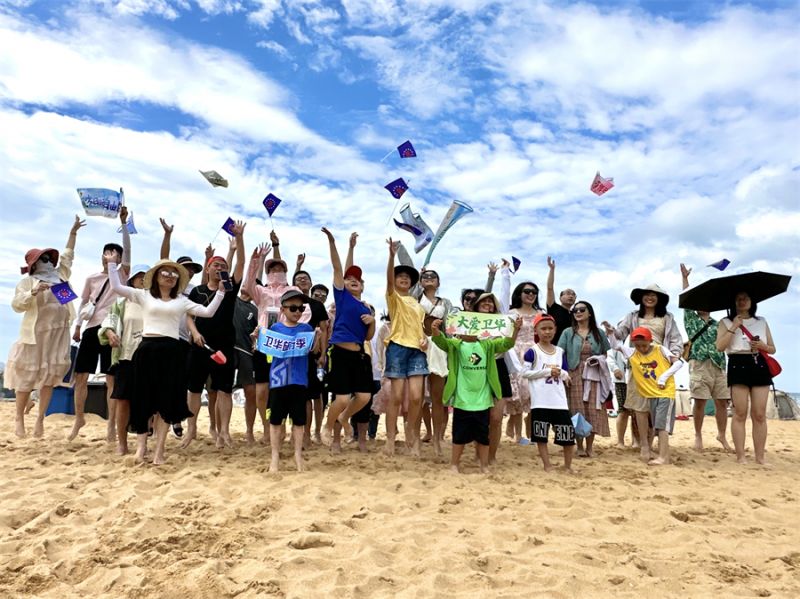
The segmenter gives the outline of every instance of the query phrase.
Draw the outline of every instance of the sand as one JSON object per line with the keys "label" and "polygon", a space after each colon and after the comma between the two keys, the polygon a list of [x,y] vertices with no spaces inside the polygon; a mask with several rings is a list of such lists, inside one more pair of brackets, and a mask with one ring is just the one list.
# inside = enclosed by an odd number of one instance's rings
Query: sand
{"label": "sand", "polygon": [[[488,476],[479,475],[470,451],[465,454],[466,474],[456,475],[434,461],[428,446],[420,462],[405,456],[360,455],[352,445],[337,457],[319,446],[308,452],[308,472],[267,475],[268,458],[264,447],[247,448],[240,442],[235,451],[214,449],[205,436],[185,452],[170,438],[166,466],[133,466],[104,442],[105,422],[91,414],[79,441],[65,443],[72,417],[57,415],[46,418],[47,441],[13,438],[13,403],[0,404],[0,457],[4,474],[0,500],[0,597],[181,597],[204,598],[237,597],[796,597],[800,596],[800,474],[800,422],[770,421],[769,468],[741,465],[712,445],[712,420],[705,437],[710,448],[700,455],[691,450],[692,422],[679,422],[673,439],[675,466],[648,467],[638,462],[634,452],[610,448],[610,439],[600,440],[596,460],[576,460],[577,475],[543,474],[533,448],[502,442],[497,470]],[[234,430],[243,430],[243,411],[234,410]],[[200,430],[208,426],[204,407]],[[288,450],[283,467],[292,468]]]}

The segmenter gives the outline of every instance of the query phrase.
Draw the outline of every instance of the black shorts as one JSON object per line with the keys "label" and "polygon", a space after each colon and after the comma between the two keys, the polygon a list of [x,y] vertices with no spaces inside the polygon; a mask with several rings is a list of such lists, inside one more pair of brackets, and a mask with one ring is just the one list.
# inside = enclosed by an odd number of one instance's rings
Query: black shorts
{"label": "black shorts", "polygon": [[478,411],[468,411],[454,408],[453,413],[452,436],[452,443],[458,445],[465,445],[473,441],[481,445],[489,445],[489,431],[490,409]]}
{"label": "black shorts", "polygon": [[134,369],[132,360],[120,360],[113,368],[114,384],[111,396],[112,399],[123,400],[130,400],[133,396],[135,388],[134,383]]}
{"label": "black shorts", "polygon": [[372,365],[370,356],[362,351],[351,351],[335,345],[331,347],[329,361],[328,390],[334,395],[349,395],[357,393],[371,394],[373,389]]}
{"label": "black shorts", "polygon": [[512,398],[513,392],[510,377],[507,366],[503,356],[496,358],[497,372],[501,388],[501,398],[497,399]]}
{"label": "black shorts", "polygon": [[615,382],[615,391],[619,410],[623,410],[625,407],[625,403],[627,392],[627,384],[623,382]]}
{"label": "black shorts", "polygon": [[99,325],[83,331],[78,352],[76,359],[74,373],[83,373],[96,374],[99,357],[100,362],[100,372],[104,374],[108,374],[111,364],[111,355],[112,349],[110,345],[101,345],[98,337]]}
{"label": "black shorts", "polygon": [[556,445],[565,446],[575,445],[575,432],[570,415],[569,410],[550,409],[542,408],[531,409],[532,441],[538,443],[548,443],[549,427],[553,426],[554,436],[554,442]]}
{"label": "black shorts", "polygon": [[271,388],[269,394],[269,400],[270,416],[269,420],[271,425],[279,426],[287,417],[291,418],[293,426],[305,426],[307,418],[306,415],[307,393],[306,387],[299,385],[290,385],[282,387],[276,388]]}
{"label": "black shorts", "polygon": [[357,423],[369,423],[372,413],[372,409],[373,401],[371,397],[369,402],[364,406],[356,413],[352,416],[353,422]]}
{"label": "black shorts", "polygon": [[211,352],[204,348],[193,345],[190,351],[188,381],[188,390],[192,393],[201,393],[210,376],[209,389],[228,393],[232,392],[235,371],[234,364],[233,348],[218,348],[226,356],[227,362],[223,365],[218,364],[211,359]]}
{"label": "black shorts", "polygon": [[319,354],[308,354],[308,376],[307,399],[312,400],[320,397],[324,389],[323,382],[319,378],[317,374]]}
{"label": "black shorts", "polygon": [[239,388],[255,384],[254,368],[253,363],[253,355],[234,348],[234,365],[236,372],[236,377],[234,387]]}
{"label": "black shorts", "polygon": [[268,384],[270,376],[270,364],[267,360],[267,356],[260,352],[254,350],[252,357],[254,376],[256,384]]}
{"label": "black shorts", "polygon": [[740,385],[751,387],[768,386],[772,384],[772,379],[766,361],[760,353],[755,354],[732,354],[728,356],[727,381],[729,386]]}

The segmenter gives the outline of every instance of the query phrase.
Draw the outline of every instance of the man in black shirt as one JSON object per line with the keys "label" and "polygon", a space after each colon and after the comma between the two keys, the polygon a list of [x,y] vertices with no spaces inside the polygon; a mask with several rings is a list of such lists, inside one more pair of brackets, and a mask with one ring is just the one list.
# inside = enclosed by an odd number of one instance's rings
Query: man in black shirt
{"label": "man in black shirt", "polygon": [[[212,318],[196,318],[190,326],[193,342],[189,360],[188,386],[189,392],[189,408],[195,416],[189,419],[186,436],[182,446],[186,448],[197,435],[197,418],[201,405],[201,393],[206,382],[210,376],[208,412],[218,415],[218,435],[212,423],[209,433],[216,438],[217,447],[230,447],[232,443],[229,429],[232,410],[232,395],[235,367],[234,355],[235,333],[233,318],[244,270],[245,252],[243,238],[244,224],[239,220],[232,229],[236,239],[236,266],[229,275],[232,288],[227,291],[221,304]],[[205,284],[196,286],[189,295],[190,300],[207,306],[212,300],[219,286],[223,284],[220,273],[230,269],[224,257],[211,256],[205,266],[209,281]],[[211,359],[214,352],[221,352],[225,357],[225,363],[221,364]]]}
{"label": "man in black shirt", "polygon": [[553,340],[553,344],[557,344],[563,330],[572,326],[572,319],[571,310],[576,300],[576,294],[574,290],[568,288],[561,291],[559,297],[560,305],[555,302],[554,284],[555,268],[555,262],[552,258],[548,256],[547,261],[549,272],[547,280],[547,296],[546,301],[548,314],[552,316],[555,320],[556,326],[556,334]]}

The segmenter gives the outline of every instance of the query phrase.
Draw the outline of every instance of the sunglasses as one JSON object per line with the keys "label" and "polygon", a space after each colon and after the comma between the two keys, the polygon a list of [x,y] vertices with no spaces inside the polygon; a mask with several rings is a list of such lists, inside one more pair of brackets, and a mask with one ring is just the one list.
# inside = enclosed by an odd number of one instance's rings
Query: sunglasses
{"label": "sunglasses", "polygon": [[574,308],[572,311],[572,313],[583,313],[588,311],[588,309],[584,307],[577,307],[579,308]]}
{"label": "sunglasses", "polygon": [[305,307],[304,303],[303,305],[287,305],[281,306],[284,308],[293,313],[298,312],[302,312]]}
{"label": "sunglasses", "polygon": [[179,278],[179,274],[175,272],[171,271],[161,270],[163,271],[159,271],[159,275],[169,278],[175,279]]}
{"label": "sunglasses", "polygon": [[38,261],[44,263],[49,263],[51,262],[51,258],[49,254],[43,254],[39,257]]}
{"label": "sunglasses", "polygon": [[472,302],[476,301],[477,297],[478,296],[465,296],[464,298],[464,302]]}
{"label": "sunglasses", "polygon": [[426,272],[421,275],[422,280],[423,279],[436,279],[439,277],[434,273],[430,273]]}
{"label": "sunglasses", "polygon": [[538,294],[538,290],[537,289],[529,288],[525,288],[527,289],[523,289],[522,292],[524,294]]}

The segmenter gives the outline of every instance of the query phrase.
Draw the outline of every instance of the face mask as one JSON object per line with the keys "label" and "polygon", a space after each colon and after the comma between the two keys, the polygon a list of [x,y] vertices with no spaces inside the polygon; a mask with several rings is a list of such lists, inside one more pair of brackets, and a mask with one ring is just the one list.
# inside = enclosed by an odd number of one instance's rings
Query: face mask
{"label": "face mask", "polygon": [[33,277],[39,280],[56,284],[61,282],[55,267],[51,262],[47,262],[37,261],[35,271]]}
{"label": "face mask", "polygon": [[273,271],[267,275],[268,284],[273,285],[283,285],[287,284],[287,276],[285,272],[279,271]]}

